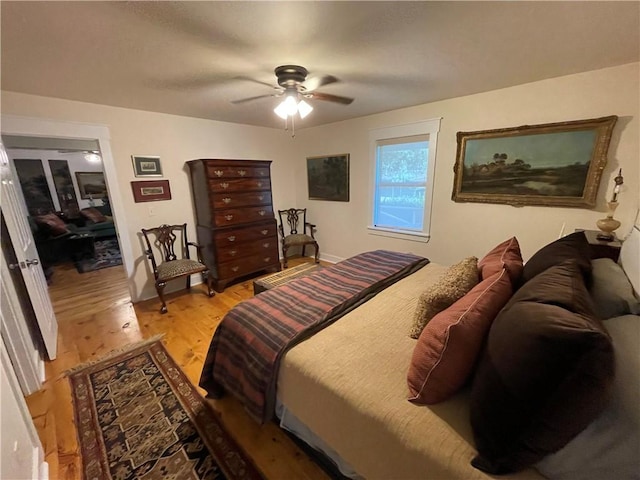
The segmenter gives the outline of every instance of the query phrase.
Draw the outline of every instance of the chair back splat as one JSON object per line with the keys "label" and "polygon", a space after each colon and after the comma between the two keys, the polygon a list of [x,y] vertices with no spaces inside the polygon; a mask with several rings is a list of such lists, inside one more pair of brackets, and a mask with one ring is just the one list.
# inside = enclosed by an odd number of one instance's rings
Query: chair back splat
{"label": "chair back splat", "polygon": [[[213,297],[212,277],[201,256],[201,246],[187,240],[187,224],[169,225],[165,224],[149,229],[141,229],[147,249],[144,253],[151,265],[151,269],[153,273],[155,286],[159,297],[162,303],[161,313],[167,313],[167,308],[163,293],[167,282],[174,279],[186,277],[186,287],[190,290],[191,282],[191,275],[201,273],[203,277],[203,281],[207,286],[207,293],[209,297]],[[188,247],[195,247],[197,254],[197,260],[191,260]]]}
{"label": "chair back splat", "polygon": [[[301,209],[291,208],[284,210],[278,210],[280,222],[278,226],[281,238],[283,257],[283,266],[287,269],[287,251],[290,247],[297,246],[302,246],[302,255],[305,256],[305,249],[307,245],[312,245],[315,249],[315,263],[319,263],[319,246],[314,236],[316,225],[306,221],[306,209]],[[285,225],[288,225],[288,234],[285,230]]]}

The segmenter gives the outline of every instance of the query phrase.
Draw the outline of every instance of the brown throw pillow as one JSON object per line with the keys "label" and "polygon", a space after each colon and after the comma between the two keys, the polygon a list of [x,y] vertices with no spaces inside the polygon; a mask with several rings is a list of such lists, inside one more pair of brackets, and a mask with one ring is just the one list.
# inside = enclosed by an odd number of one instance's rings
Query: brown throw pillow
{"label": "brown throw pillow", "polygon": [[51,235],[56,236],[64,234],[68,232],[68,229],[66,225],[63,220],[53,213],[42,215],[34,217],[36,224],[44,229]]}
{"label": "brown throw pillow", "polygon": [[106,221],[108,219],[99,211],[93,207],[85,208],[79,212],[86,218],[94,223],[101,223]]}
{"label": "brown throw pillow", "polygon": [[593,312],[593,306],[580,269],[574,260],[547,269],[528,282],[516,292],[494,321],[489,334],[487,344],[473,382],[470,407],[471,421],[478,453],[471,463],[477,468],[492,474],[504,474],[520,470],[559,450],[586,427],[604,408],[609,400],[614,374],[614,354],[611,339]]}
{"label": "brown throw pillow", "polygon": [[436,315],[425,327],[414,350],[408,374],[408,383],[411,394],[410,401],[419,404],[434,404],[445,400],[458,391],[469,380],[492,322],[511,296],[512,288],[507,271],[503,270],[482,281],[463,297],[450,307]]}
{"label": "brown throw pillow", "polygon": [[469,257],[450,267],[439,280],[420,295],[409,335],[413,338],[417,339],[425,326],[436,314],[447,308],[462,297],[478,283],[477,257]]}
{"label": "brown throw pillow", "polygon": [[515,236],[496,246],[481,259],[478,263],[478,267],[482,279],[486,279],[498,273],[505,267],[512,282],[515,286],[519,283],[523,268],[523,261],[519,244]]}
{"label": "brown throw pillow", "polygon": [[591,255],[590,247],[583,231],[579,231],[561,238],[547,245],[536,252],[526,263],[523,270],[522,278],[523,282],[529,281],[537,275],[549,268],[568,260],[575,260],[580,269],[585,280],[588,286],[590,284],[592,267],[590,259]]}

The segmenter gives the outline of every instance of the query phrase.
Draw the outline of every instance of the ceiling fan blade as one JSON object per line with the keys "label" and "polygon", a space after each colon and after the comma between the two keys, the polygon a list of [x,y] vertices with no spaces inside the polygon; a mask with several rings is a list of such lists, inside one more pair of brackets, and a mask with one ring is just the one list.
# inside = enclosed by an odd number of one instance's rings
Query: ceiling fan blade
{"label": "ceiling fan blade", "polygon": [[309,91],[313,91],[322,86],[340,81],[337,78],[331,75],[326,75],[324,76],[308,78],[303,84],[305,88]]}
{"label": "ceiling fan blade", "polygon": [[246,76],[237,76],[233,79],[249,81],[255,83],[256,83],[267,86],[271,88],[278,88],[273,84],[265,82]]}
{"label": "ceiling fan blade", "polygon": [[351,104],[354,100],[353,98],[346,97],[329,94],[325,93],[317,92],[310,92],[311,98],[319,100],[328,101],[347,105]]}
{"label": "ceiling fan blade", "polygon": [[272,97],[277,96],[274,94],[264,94],[266,95],[262,95],[250,97],[242,99],[236,100],[231,101],[232,104],[238,104],[247,102],[252,101],[263,98]]}

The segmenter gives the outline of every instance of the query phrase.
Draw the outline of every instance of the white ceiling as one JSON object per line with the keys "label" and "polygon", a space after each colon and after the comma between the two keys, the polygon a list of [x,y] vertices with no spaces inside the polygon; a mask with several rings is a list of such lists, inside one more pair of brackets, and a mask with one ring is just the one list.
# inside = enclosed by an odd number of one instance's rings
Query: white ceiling
{"label": "white ceiling", "polygon": [[246,124],[280,127],[282,122],[272,111],[278,101],[271,97],[234,106],[230,101],[272,92],[268,86],[237,77],[244,76],[275,85],[274,66],[296,63],[309,68],[310,76],[332,74],[341,81],[318,89],[322,92],[356,98],[349,106],[313,100],[314,112],[295,126],[302,128],[564,75],[640,61],[640,2],[276,2],[1,2],[1,85],[3,90]]}

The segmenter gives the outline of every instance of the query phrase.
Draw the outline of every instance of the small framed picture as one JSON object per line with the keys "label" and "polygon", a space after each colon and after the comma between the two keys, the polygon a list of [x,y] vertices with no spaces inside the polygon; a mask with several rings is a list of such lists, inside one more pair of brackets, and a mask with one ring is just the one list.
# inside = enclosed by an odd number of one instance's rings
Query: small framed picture
{"label": "small framed picture", "polygon": [[154,201],[171,200],[171,194],[169,180],[157,180],[155,181],[132,181],[131,183],[135,203]]}
{"label": "small framed picture", "polygon": [[144,156],[132,155],[132,159],[134,171],[136,177],[158,176],[162,176],[162,171],[160,161],[160,157],[156,156]]}

